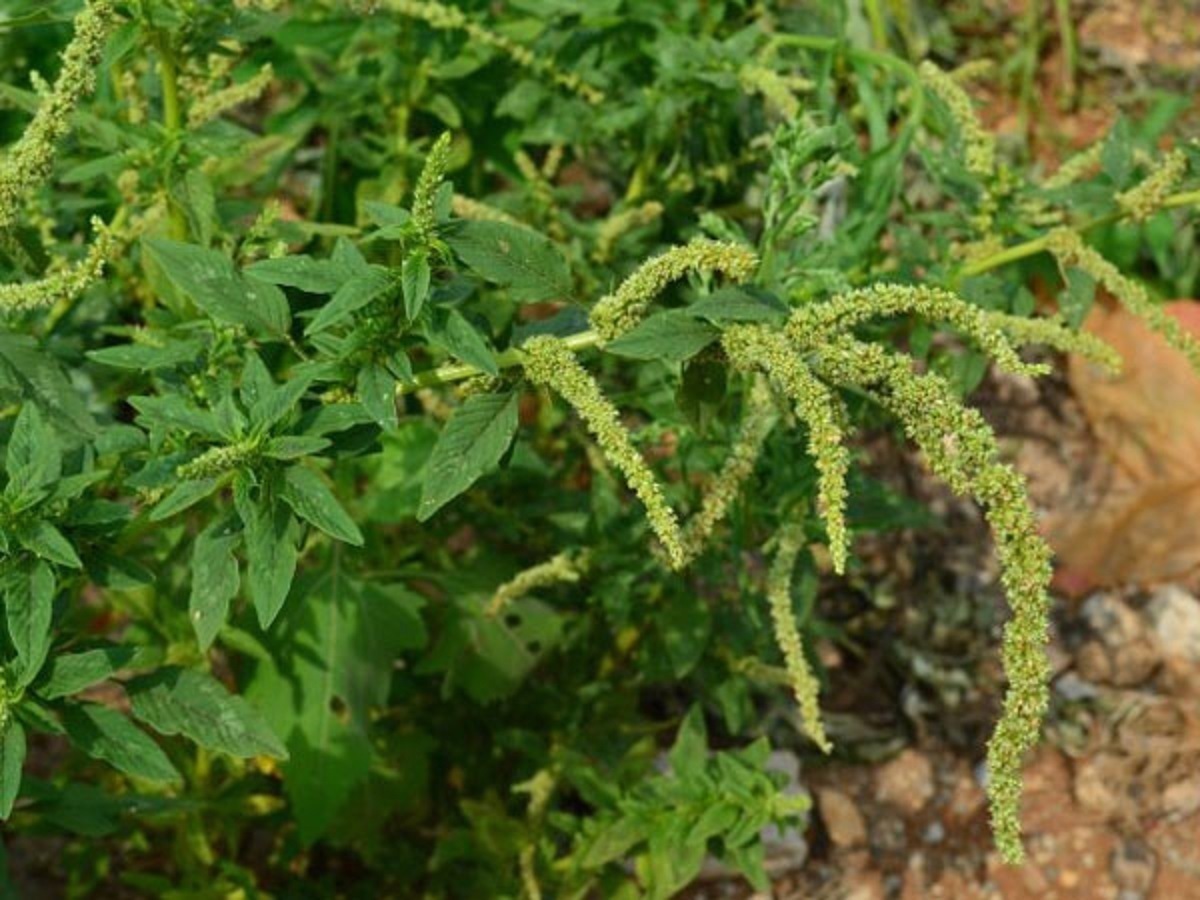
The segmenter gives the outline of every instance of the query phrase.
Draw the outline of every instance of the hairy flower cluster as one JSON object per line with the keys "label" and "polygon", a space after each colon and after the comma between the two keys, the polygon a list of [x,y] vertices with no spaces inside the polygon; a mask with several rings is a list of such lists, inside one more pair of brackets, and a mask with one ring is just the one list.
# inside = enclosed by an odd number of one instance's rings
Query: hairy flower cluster
{"label": "hairy flower cluster", "polygon": [[946,106],[959,131],[965,147],[967,170],[980,177],[990,177],[995,172],[995,138],[982,125],[976,114],[969,96],[958,81],[930,61],[925,61],[919,67],[919,73],[924,83]]}
{"label": "hairy flower cluster", "polygon": [[1175,149],[1165,155],[1151,173],[1135,186],[1116,195],[1116,201],[1123,211],[1136,221],[1144,221],[1159,211],[1169,195],[1187,171],[1187,157],[1181,149]]}
{"label": "hairy flower cluster", "polygon": [[778,535],[776,553],[768,574],[767,585],[767,598],[776,641],[784,660],[790,686],[796,698],[805,730],[817,746],[825,753],[831,752],[832,746],[824,729],[819,706],[819,684],[806,658],[800,633],[794,617],[792,601],[792,581],[796,560],[803,543],[803,528],[796,523],[783,528]]}
{"label": "hairy flower cluster", "polygon": [[455,192],[452,198],[452,212],[459,218],[477,221],[492,221],[515,225],[521,224],[517,218],[496,207]]}
{"label": "hairy flower cluster", "polygon": [[625,235],[635,229],[645,227],[656,221],[661,217],[663,210],[662,204],[656,201],[648,201],[639,205],[608,216],[599,226],[592,258],[597,264],[605,264],[611,260],[616,243]]}
{"label": "hairy flower cluster", "polygon": [[515,601],[540,588],[565,583],[577,583],[581,577],[581,560],[569,553],[563,552],[546,561],[521,571],[514,577],[497,588],[484,610],[484,614],[490,617],[495,617],[501,614]]}
{"label": "hairy flower cluster", "polygon": [[690,272],[719,272],[735,282],[742,282],[754,275],[759,259],[752,249],[739,244],[700,239],[672,248],[644,263],[622,282],[614,293],[601,298],[592,310],[589,318],[591,326],[608,342],[636,326],[640,322],[649,306],[668,285]]}
{"label": "hairy flower cluster", "polygon": [[76,263],[66,265],[59,270],[35,281],[0,285],[0,314],[24,311],[37,308],[44,308],[72,301],[91,285],[99,279],[108,260],[112,259],[120,242],[118,236],[98,219],[93,217],[92,224],[96,237],[83,259]]}
{"label": "hairy flower cluster", "polygon": [[415,187],[412,203],[412,212],[413,222],[422,241],[427,243],[433,240],[436,226],[436,195],[448,169],[451,140],[451,135],[447,132],[441,135],[429,151]]}
{"label": "hairy flower cluster", "polygon": [[553,389],[576,411],[592,433],[604,457],[621,472],[629,486],[644,505],[650,526],[662,544],[673,568],[682,568],[685,559],[677,516],[667,502],[662,488],[646,461],[633,444],[630,434],[620,421],[618,410],[604,395],[596,381],[580,364],[571,350],[561,339],[550,336],[537,336],[524,343],[524,370],[531,383]]}
{"label": "hairy flower cluster", "polygon": [[90,0],[74,21],[74,36],[62,54],[62,66],[52,88],[43,95],[37,110],[23,134],[0,162],[0,230],[9,229],[16,221],[22,206],[32,190],[50,175],[58,144],[69,130],[69,119],[82,98],[93,90],[97,70],[105,43],[116,19],[113,0]]}
{"label": "hairy flower cluster", "polygon": [[1132,313],[1145,320],[1150,327],[1162,335],[1170,345],[1184,354],[1193,368],[1200,372],[1200,343],[1160,306],[1154,302],[1143,285],[1121,273],[1117,267],[1088,245],[1077,232],[1066,228],[1052,230],[1047,236],[1047,249],[1063,267],[1076,267],[1091,276],[1108,291]]}
{"label": "hairy flower cluster", "polygon": [[843,338],[831,341],[817,351],[817,369],[832,380],[878,390],[879,401],[900,420],[910,438],[920,447],[932,471],[958,493],[976,497],[982,505],[996,541],[1003,583],[1013,615],[1005,629],[1002,658],[1009,682],[1003,712],[988,746],[988,790],[996,843],[1004,859],[1016,863],[1024,857],[1020,834],[1021,763],[1026,752],[1037,742],[1048,701],[1049,668],[1045,652],[1048,634],[1050,551],[1038,533],[1022,476],[1000,461],[995,438],[983,417],[975,410],[961,406],[948,382],[935,373],[914,374],[907,360],[880,347]]}
{"label": "hairy flower cluster", "polygon": [[201,95],[191,103],[188,113],[188,123],[190,127],[195,128],[215,119],[233,108],[256,100],[263,94],[274,78],[274,71],[271,63],[266,63],[256,74],[243,82]]}
{"label": "hairy flower cluster", "polygon": [[1025,363],[995,317],[980,308],[965,302],[958,296],[942,289],[917,285],[879,284],[841,294],[826,302],[805,307],[792,316],[786,328],[789,337],[801,347],[817,346],[824,337],[838,333],[875,318],[911,314],[932,321],[942,321],[961,331],[973,341],[1005,371],[1029,375],[1045,374],[1047,367]]}
{"label": "hairy flower cluster", "polygon": [[738,368],[761,370],[794,405],[796,414],[808,429],[808,452],[816,466],[818,474],[818,504],[828,533],[830,553],[835,571],[844,573],[849,541],[845,518],[847,495],[846,481],[850,460],[841,425],[843,413],[839,398],[805,363],[786,334],[767,326],[731,326],[723,335],[722,345],[732,364]]}
{"label": "hairy flower cluster", "polygon": [[210,448],[194,459],[177,467],[176,473],[182,480],[196,480],[215,477],[243,467],[257,458],[260,451],[260,445],[254,441],[247,441],[237,444]]}
{"label": "hairy flower cluster", "polygon": [[1056,171],[1043,181],[1043,187],[1051,190],[1064,188],[1074,183],[1101,165],[1104,148],[1104,142],[1100,141],[1075,154],[1062,163]]}
{"label": "hairy flower cluster", "polygon": [[743,485],[753,472],[763,446],[777,420],[773,395],[767,381],[761,377],[756,377],[748,393],[740,429],[719,472],[705,490],[700,507],[685,523],[682,540],[685,564],[689,564],[703,552],[717,524],[725,518],[729,508],[740,493]]}
{"label": "hairy flower cluster", "polygon": [[801,107],[797,92],[812,89],[812,82],[800,77],[784,75],[768,67],[748,62],[738,70],[739,83],[745,91],[762,95],[768,108],[785,121],[792,121],[798,117]]}
{"label": "hairy flower cluster", "polygon": [[499,51],[519,66],[545,78],[592,104],[599,104],[606,98],[603,92],[585,82],[575,74],[563,71],[551,62],[504,35],[476,23],[460,9],[431,0],[383,0],[383,6],[400,15],[420,20],[437,30],[462,31],[475,43]]}

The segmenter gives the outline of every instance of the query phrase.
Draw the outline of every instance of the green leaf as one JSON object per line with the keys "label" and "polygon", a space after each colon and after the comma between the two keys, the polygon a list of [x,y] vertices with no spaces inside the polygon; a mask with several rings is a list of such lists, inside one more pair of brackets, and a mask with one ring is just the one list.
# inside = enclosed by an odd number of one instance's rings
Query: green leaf
{"label": "green leaf", "polygon": [[364,542],[361,532],[320,477],[312,470],[296,464],[286,470],[282,493],[283,498],[298,516],[332,537],[360,547]]}
{"label": "green leaf", "polygon": [[244,326],[254,331],[280,337],[287,335],[290,324],[290,314],[286,298],[275,285],[252,277],[244,277],[235,270],[232,261],[222,252],[162,238],[147,238],[142,242],[149,256],[178,292],[192,300],[196,306],[215,320],[228,324]]}
{"label": "green leaf", "polygon": [[1079,268],[1071,267],[1065,270],[1065,289],[1059,295],[1059,304],[1066,321],[1072,328],[1077,329],[1081,327],[1093,305],[1096,291],[1096,279]]}
{"label": "green leaf", "polygon": [[287,759],[287,750],[256,709],[241,697],[230,694],[214,677],[195,670],[165,667],[149,675],[137,678],[127,684],[126,689],[131,701],[133,715],[161,734],[169,736],[181,734],[207,749],[243,758],[265,755],[280,759]]}
{"label": "green leaf", "polygon": [[281,618],[281,626],[271,633],[273,655],[257,666],[245,694],[260,709],[276,734],[283,735],[291,758],[281,765],[285,788],[303,843],[312,842],[330,827],[339,811],[351,801],[353,790],[367,779],[373,755],[372,713],[388,702],[395,659],[406,650],[423,646],[426,636],[419,612],[425,601],[401,587],[366,584],[352,577],[341,563],[342,554],[334,548],[324,566],[305,575],[295,588],[296,599]]}
{"label": "green leaf", "polygon": [[331,442],[328,438],[299,435],[285,435],[272,438],[264,445],[263,454],[271,458],[288,461],[313,455],[331,446]]}
{"label": "green leaf", "polygon": [[24,403],[15,421],[6,452],[6,468],[9,480],[5,493],[9,496],[18,496],[27,491],[36,491],[56,481],[61,475],[61,450],[57,437],[36,406],[31,403]]}
{"label": "green leaf", "polygon": [[669,759],[676,776],[685,779],[699,778],[703,773],[708,755],[708,738],[702,711],[698,705],[694,705],[685,717],[677,733],[676,741],[669,754]]}
{"label": "green leaf", "polygon": [[617,355],[640,360],[660,360],[675,362],[686,360],[716,341],[720,334],[718,329],[695,318],[687,310],[667,310],[650,316],[630,331],[605,345],[605,350]]}
{"label": "green leaf", "polygon": [[212,524],[198,535],[194,541],[191,565],[191,590],[189,598],[189,616],[201,650],[207,650],[226,620],[231,599],[236,595],[239,584],[239,573],[234,551],[241,536],[233,527],[235,522],[231,517]]}
{"label": "green leaf", "polygon": [[125,344],[86,352],[88,358],[103,365],[117,368],[141,371],[152,371],[165,368],[172,368],[195,361],[203,351],[203,345],[198,341],[172,341],[161,347],[139,344]]}
{"label": "green leaf", "polygon": [[106,762],[127,775],[157,782],[179,782],[179,774],[160,747],[147,735],[120,713],[110,708],[92,704],[69,705],[63,712],[62,723],[72,743],[90,756]]}
{"label": "green leaf", "polygon": [[51,640],[51,626],[56,583],[50,567],[43,562],[38,562],[29,567],[9,573],[5,578],[4,589],[7,624],[10,639],[17,655],[16,687],[23,687],[33,681],[44,664]]}
{"label": "green leaf", "polygon": [[313,335],[328,328],[362,308],[388,294],[394,288],[394,281],[389,271],[381,266],[371,266],[369,270],[355,276],[344,282],[326,305],[322,307],[306,328],[306,334]]}
{"label": "green leaf", "polygon": [[485,372],[494,376],[500,374],[492,348],[484,336],[458,310],[449,310],[436,318],[436,324],[429,329],[429,337],[437,344],[462,361],[474,366]]}
{"label": "green leaf", "polygon": [[20,722],[10,719],[0,737],[0,820],[7,820],[10,816],[21,785],[22,771],[26,755],[26,737],[24,729]]}
{"label": "green leaf", "polygon": [[699,299],[686,308],[688,313],[718,325],[739,322],[781,322],[787,318],[789,310],[786,304],[773,295],[761,290],[737,287],[725,287]]}
{"label": "green leaf", "polygon": [[402,265],[402,277],[401,281],[406,315],[410,321],[415,320],[423,308],[430,291],[431,273],[426,252],[422,249],[416,251],[406,258]]}
{"label": "green leaf", "polygon": [[266,494],[255,502],[240,484],[234,491],[235,504],[244,528],[245,552],[247,560],[247,585],[262,629],[270,627],[286,600],[292,584],[297,564],[297,530],[293,516],[282,503]]}
{"label": "green leaf", "polygon": [[215,491],[221,482],[216,478],[203,478],[194,480],[181,482],[171,492],[152,508],[149,514],[150,521],[161,521],[182,511],[203,500]]}
{"label": "green leaf", "polygon": [[418,515],[418,521],[425,521],[442,507],[471,486],[481,476],[495,468],[506,451],[516,431],[518,422],[516,392],[473,395],[457,409],[440,434],[427,466]]}
{"label": "green leaf", "polygon": [[135,659],[136,651],[131,647],[112,646],[75,653],[55,655],[49,662],[36,690],[37,694],[45,699],[50,700],[74,694],[108,678]]}
{"label": "green leaf", "polygon": [[74,548],[64,535],[53,525],[47,521],[38,519],[33,521],[16,533],[17,538],[21,545],[42,558],[66,567],[82,568],[82,564]]}
{"label": "green leaf", "polygon": [[1128,118],[1120,115],[1105,138],[1101,153],[1101,164],[1104,171],[1118,189],[1124,189],[1128,187],[1132,179],[1134,162],[1133,157],[1133,140]]}
{"label": "green leaf", "polygon": [[481,278],[509,289],[512,298],[519,302],[536,302],[569,297],[571,289],[571,276],[567,262],[557,247],[547,238],[526,228],[501,222],[481,221],[459,221],[447,230],[446,239],[458,257]]}
{"label": "green leaf", "polygon": [[357,381],[357,394],[360,402],[376,422],[385,430],[394,429],[398,422],[396,406],[396,378],[384,367],[376,363],[369,363],[359,371]]}
{"label": "green leaf", "polygon": [[47,414],[61,432],[82,437],[90,437],[96,433],[96,424],[81,396],[57,362],[39,347],[36,341],[24,335],[0,333],[0,389],[9,388],[21,397],[34,401],[43,413]]}
{"label": "green leaf", "polygon": [[297,255],[258,261],[245,268],[245,272],[261,280],[277,285],[293,287],[314,294],[333,294],[350,275],[345,268],[330,260],[318,260],[306,255]]}

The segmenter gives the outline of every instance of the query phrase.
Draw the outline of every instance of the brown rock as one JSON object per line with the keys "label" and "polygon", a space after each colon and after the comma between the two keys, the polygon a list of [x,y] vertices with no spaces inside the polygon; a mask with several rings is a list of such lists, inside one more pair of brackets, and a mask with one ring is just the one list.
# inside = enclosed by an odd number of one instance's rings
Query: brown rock
{"label": "brown rock", "polygon": [[1145,610],[1151,628],[1165,657],[1200,663],[1200,601],[1181,587],[1169,585],[1157,590]]}
{"label": "brown rock", "polygon": [[984,793],[975,778],[969,773],[961,773],[955,781],[947,807],[947,812],[950,822],[954,824],[961,824],[967,822],[983,809],[986,799]]}
{"label": "brown rock", "polygon": [[1155,853],[1141,840],[1127,840],[1113,851],[1110,864],[1111,875],[1115,883],[1123,892],[1127,892],[1140,896],[1147,896],[1154,882],[1156,867]]}
{"label": "brown rock", "polygon": [[1129,778],[1128,764],[1122,757],[1112,753],[1101,752],[1082,761],[1076,772],[1074,782],[1074,792],[1077,802],[1087,810],[1107,818],[1118,818],[1127,802],[1127,789]]}
{"label": "brown rock", "polygon": [[1087,680],[1122,687],[1139,684],[1151,675],[1161,658],[1157,644],[1141,617],[1113,594],[1099,593],[1088,599],[1082,609],[1083,617],[1094,637],[1078,650],[1076,661],[1079,674]]}
{"label": "brown rock", "polygon": [[932,799],[935,789],[932,765],[927,757],[912,749],[906,749],[875,772],[875,786],[879,799],[910,815],[917,813]]}
{"label": "brown rock", "polygon": [[865,844],[867,836],[866,825],[855,803],[847,794],[832,788],[824,788],[819,791],[817,797],[819,811],[831,841],[836,847],[844,849]]}
{"label": "brown rock", "polygon": [[843,879],[841,896],[848,900],[884,900],[886,893],[882,875],[878,870],[867,870],[854,873]]}

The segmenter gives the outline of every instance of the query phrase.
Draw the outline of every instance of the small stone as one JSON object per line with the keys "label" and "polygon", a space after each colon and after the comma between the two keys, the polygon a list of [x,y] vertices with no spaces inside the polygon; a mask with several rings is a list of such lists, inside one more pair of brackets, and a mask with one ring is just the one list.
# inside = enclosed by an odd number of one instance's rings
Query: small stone
{"label": "small stone", "polygon": [[1054,681],[1054,689],[1063,699],[1069,702],[1076,702],[1094,699],[1100,694],[1096,685],[1073,672],[1068,672]]}
{"label": "small stone", "polygon": [[817,798],[819,811],[831,841],[837,848],[847,848],[865,844],[867,836],[866,824],[854,801],[846,793],[830,788],[826,788],[818,791]]}
{"label": "small stone", "polygon": [[906,749],[875,772],[876,791],[879,799],[910,815],[919,811],[932,799],[935,789],[932,765],[927,757],[912,749]]}
{"label": "small stone", "polygon": [[841,896],[848,900],[884,900],[886,894],[881,873],[876,870],[857,871],[843,880]]}
{"label": "small stone", "polygon": [[1124,894],[1144,898],[1149,892],[1154,882],[1156,871],[1156,860],[1154,852],[1144,843],[1139,840],[1127,840],[1113,851],[1110,863],[1111,877]]}
{"label": "small stone", "polygon": [[1074,791],[1076,799],[1083,808],[1106,817],[1117,817],[1128,802],[1125,793],[1129,773],[1127,762],[1117,755],[1110,753],[1100,753],[1083,761],[1077,769],[1074,780]]}
{"label": "small stone", "polygon": [[1164,813],[1177,819],[1186,817],[1200,810],[1200,777],[1193,777],[1188,779],[1174,783],[1165,788],[1162,794],[1162,802]]}
{"label": "small stone", "polygon": [[1161,660],[1157,643],[1144,621],[1136,612],[1114,595],[1106,593],[1098,593],[1089,598],[1081,609],[1082,616],[1093,636],[1075,655],[1079,674],[1087,680],[1122,687],[1134,686],[1147,679]]}
{"label": "small stone", "polygon": [[923,840],[928,843],[933,844],[941,843],[944,839],[946,834],[945,827],[940,821],[933,821],[928,825],[923,834]]}
{"label": "small stone", "polygon": [[978,782],[972,775],[963,773],[955,781],[947,807],[948,817],[953,824],[961,824],[971,819],[984,807],[986,800],[985,795]]}
{"label": "small stone", "polygon": [[1200,600],[1179,586],[1169,585],[1156,591],[1145,610],[1151,629],[1157,638],[1163,654],[1169,658],[1200,662]]}

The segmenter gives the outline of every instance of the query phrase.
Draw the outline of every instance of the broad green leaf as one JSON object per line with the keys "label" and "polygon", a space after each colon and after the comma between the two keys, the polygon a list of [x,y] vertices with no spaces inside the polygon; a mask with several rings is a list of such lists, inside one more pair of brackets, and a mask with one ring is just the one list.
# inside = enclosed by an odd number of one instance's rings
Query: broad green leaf
{"label": "broad green leaf", "polygon": [[474,366],[491,375],[499,375],[499,369],[492,349],[486,338],[457,310],[450,310],[443,315],[437,317],[436,324],[429,329],[430,338],[460,360]]}
{"label": "broad green leaf", "polygon": [[181,734],[207,749],[242,758],[264,755],[282,759],[287,757],[287,750],[256,709],[243,698],[229,693],[222,684],[211,676],[196,670],[167,667],[136,679],[126,685],[134,716],[161,734],[169,736]]}
{"label": "broad green leaf", "polygon": [[51,658],[36,690],[38,695],[48,700],[69,696],[108,678],[133,661],[137,655],[133,647],[111,646],[74,653],[57,655]]}
{"label": "broad green leaf", "polygon": [[699,299],[686,308],[688,313],[718,325],[735,322],[781,322],[788,317],[788,306],[773,295],[763,291],[738,287],[725,287]]}
{"label": "broad green leaf", "polygon": [[152,371],[164,368],[171,368],[195,361],[203,351],[203,345],[197,341],[172,341],[165,346],[159,347],[141,344],[129,344],[103,348],[86,352],[87,357],[94,361],[111,367],[141,371]]}
{"label": "broad green leaf", "polygon": [[62,366],[38,346],[36,341],[24,335],[0,333],[0,391],[7,388],[22,398],[33,400],[62,433],[82,437],[90,437],[96,433],[96,424],[80,393],[63,371]]}
{"label": "broad green leaf", "polygon": [[306,328],[306,333],[312,335],[324,330],[346,318],[358,310],[387,295],[395,286],[394,279],[388,270],[380,266],[371,266],[368,270],[351,278],[342,284],[327,304],[323,306]]}
{"label": "broad green leaf", "polygon": [[160,747],[147,735],[120,713],[107,707],[86,703],[68,706],[63,712],[62,723],[71,742],[92,757],[106,762],[127,775],[157,782],[179,782],[179,774]]}
{"label": "broad green leaf", "polygon": [[678,730],[675,743],[669,754],[669,759],[676,776],[686,779],[695,779],[702,775],[708,755],[708,743],[707,732],[702,712],[699,706],[693,706],[685,717]]}
{"label": "broad green leaf", "polygon": [[6,468],[9,480],[5,493],[9,496],[17,496],[26,491],[35,491],[52,483],[61,476],[61,449],[53,430],[33,403],[25,403],[15,421],[6,452]]}
{"label": "broad green leaf", "polygon": [[246,690],[247,699],[260,709],[275,733],[283,736],[291,758],[282,764],[285,791],[291,803],[302,842],[308,843],[322,835],[368,776],[372,759],[372,713],[388,702],[395,659],[406,650],[423,646],[426,635],[419,613],[424,600],[401,587],[366,584],[350,576],[341,563],[342,555],[335,547],[325,565],[301,578],[295,589],[296,596],[269,637],[274,654],[258,665]]}
{"label": "broad green leaf", "polygon": [[484,221],[459,221],[446,231],[446,239],[458,257],[481,278],[507,288],[514,300],[521,302],[536,302],[569,297],[571,289],[571,277],[567,262],[557,247],[547,238],[527,228],[500,222]]}
{"label": "broad green leaf", "polygon": [[277,285],[293,287],[313,294],[330,294],[336,291],[349,276],[345,268],[330,260],[318,260],[306,255],[300,255],[260,260],[245,268],[245,272],[261,280]]}
{"label": "broad green leaf", "polygon": [[396,378],[385,368],[377,363],[368,363],[359,371],[357,381],[357,394],[359,401],[384,431],[397,426],[396,394]]}
{"label": "broad green leaf", "polygon": [[189,404],[181,395],[167,395],[165,396],[134,396],[129,398],[129,402],[139,413],[138,421],[145,427],[182,430],[190,434],[215,438],[225,437],[218,421],[212,411],[199,409]]}
{"label": "broad green leaf", "polygon": [[360,547],[364,542],[361,532],[320,477],[312,470],[300,465],[293,465],[286,470],[282,493],[283,498],[298,516],[333,537]]}
{"label": "broad green leaf", "polygon": [[291,587],[297,564],[297,529],[292,514],[279,500],[266,495],[254,501],[242,485],[238,485],[234,491],[235,505],[243,524],[247,585],[262,629],[270,627],[286,600]]}
{"label": "broad green leaf", "polygon": [[10,816],[21,785],[22,771],[26,755],[26,737],[24,729],[20,722],[10,718],[0,738],[0,820],[7,820]]}
{"label": "broad green leaf", "polygon": [[201,650],[208,650],[227,617],[230,601],[236,595],[239,584],[239,573],[234,551],[241,536],[233,527],[233,519],[227,519],[213,524],[200,533],[194,541],[191,564],[192,575],[189,602],[189,615]]}
{"label": "broad green leaf", "polygon": [[495,468],[506,451],[517,429],[517,396],[515,392],[473,395],[458,408],[441,432],[427,466],[418,515],[419,521],[425,521],[447,503],[466,490],[480,477]]}
{"label": "broad green leaf", "polygon": [[17,655],[16,687],[23,687],[33,681],[44,664],[50,644],[54,597],[56,588],[54,576],[49,566],[42,562],[38,562],[30,567],[10,572],[4,580],[5,607],[9,636]]}
{"label": "broad green leaf", "polygon": [[277,286],[250,276],[242,276],[235,269],[231,260],[222,252],[158,237],[144,239],[143,244],[148,254],[178,292],[192,300],[196,306],[215,320],[228,324],[245,326],[254,331],[279,337],[287,333],[290,323],[290,314],[286,298]]}
{"label": "broad green leaf", "polygon": [[717,340],[721,333],[715,327],[697,319],[684,310],[670,310],[654,314],[643,321],[630,331],[607,344],[605,350],[617,355],[640,360],[650,360],[654,359],[675,362],[686,360]]}
{"label": "broad green leaf", "polygon": [[161,521],[182,511],[201,501],[213,493],[220,484],[219,478],[204,478],[181,482],[165,497],[154,506],[149,515],[150,521]]}
{"label": "broad green leaf", "polygon": [[431,273],[426,252],[422,249],[414,252],[404,260],[402,267],[402,289],[406,316],[410,321],[415,320],[423,308],[430,291]]}
{"label": "broad green leaf", "polygon": [[82,564],[74,548],[64,535],[53,525],[47,521],[38,519],[33,521],[16,532],[17,540],[26,548],[42,558],[66,567],[81,568]]}
{"label": "broad green leaf", "polygon": [[316,454],[329,447],[331,443],[327,438],[298,435],[284,435],[272,438],[265,445],[263,451],[264,455],[279,460],[292,460]]}

